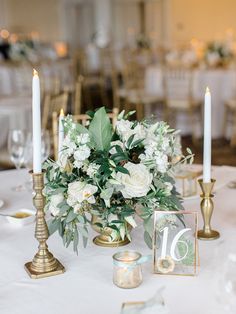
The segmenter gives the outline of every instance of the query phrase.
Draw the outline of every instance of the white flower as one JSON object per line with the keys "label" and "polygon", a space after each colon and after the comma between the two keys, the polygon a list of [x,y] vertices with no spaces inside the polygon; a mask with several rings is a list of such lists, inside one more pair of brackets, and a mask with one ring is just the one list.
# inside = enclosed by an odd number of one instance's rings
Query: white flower
{"label": "white flower", "polygon": [[162,150],[165,151],[169,148],[169,143],[170,141],[168,137],[162,137],[161,146]]}
{"label": "white flower", "polygon": [[74,159],[78,161],[83,161],[89,157],[90,155],[90,148],[88,146],[84,145],[83,145],[78,148],[77,149],[74,153]]}
{"label": "white flower", "polygon": [[130,131],[132,126],[133,126],[133,122],[129,121],[130,120],[125,120],[121,119],[116,122],[116,127],[118,135],[123,136],[123,134],[124,134]]}
{"label": "white flower", "polygon": [[73,164],[75,168],[76,167],[78,169],[79,169],[83,166],[83,162],[78,160],[75,160]]}
{"label": "white flower", "polygon": [[60,168],[64,169],[66,167],[68,158],[68,155],[63,152],[65,151],[63,151],[59,153],[57,164],[58,164]]}
{"label": "white flower", "polygon": [[77,136],[77,143],[80,144],[85,144],[89,142],[89,135],[88,133],[84,133]]}
{"label": "white flower", "polygon": [[100,167],[101,166],[95,163],[92,163],[88,165],[86,172],[89,177],[93,177],[97,172]]}
{"label": "white flower", "polygon": [[120,182],[122,186],[120,190],[124,198],[142,197],[143,196],[147,195],[151,185],[153,177],[151,173],[150,173],[145,165],[141,164],[136,164],[129,162],[127,163],[126,163],[124,167],[129,171],[129,174],[126,174],[118,172],[116,175],[116,180]]}
{"label": "white flower", "polygon": [[69,136],[66,136],[63,142],[63,147],[64,151],[63,149],[64,153],[65,153],[69,156],[73,154],[76,149],[76,144],[72,141],[71,140]]}
{"label": "white flower", "polygon": [[168,156],[162,153],[158,152],[155,157],[155,161],[157,166],[157,170],[162,173],[165,173],[167,171],[168,165]]}
{"label": "white flower", "polygon": [[173,188],[173,185],[169,182],[165,182],[166,190],[165,189],[166,194],[165,192],[166,195],[170,195]]}
{"label": "white flower", "polygon": [[74,207],[77,203],[82,203],[83,201],[87,201],[88,203],[93,204],[95,203],[95,199],[93,195],[94,194],[97,192],[98,188],[95,186],[90,184],[86,184],[86,182],[76,181],[68,184],[68,197],[67,202],[70,206]]}
{"label": "white flower", "polygon": [[134,141],[141,139],[144,139],[146,136],[146,131],[143,125],[139,123],[138,123],[134,129],[133,128],[134,135],[135,133]]}
{"label": "white flower", "polygon": [[62,193],[59,194],[53,195],[52,195],[50,199],[49,208],[49,210],[53,216],[57,216],[59,214],[60,210],[58,207],[58,204],[62,202],[64,199],[64,197]]}
{"label": "white flower", "polygon": [[[111,144],[111,146],[117,145],[121,147],[123,150],[124,148],[124,144],[119,140],[115,140],[117,141],[112,141]],[[113,154],[117,153],[116,148],[114,147],[112,148],[111,148],[109,152],[111,153],[109,154]]]}

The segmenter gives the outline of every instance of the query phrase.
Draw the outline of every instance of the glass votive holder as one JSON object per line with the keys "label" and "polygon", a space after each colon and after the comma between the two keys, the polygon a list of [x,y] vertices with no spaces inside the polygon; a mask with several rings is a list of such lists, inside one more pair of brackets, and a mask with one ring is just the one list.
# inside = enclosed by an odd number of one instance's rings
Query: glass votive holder
{"label": "glass votive holder", "polygon": [[124,252],[119,252],[113,255],[113,280],[114,284],[121,288],[125,288],[126,289],[138,287],[142,282],[142,275],[141,264],[138,263],[139,259],[141,258],[141,254],[137,252],[133,251],[122,251]]}
{"label": "glass votive holder", "polygon": [[183,170],[181,171],[175,175],[177,189],[181,196],[184,197],[190,197],[196,195],[197,195],[197,179],[201,173],[202,172],[196,172],[187,170]]}

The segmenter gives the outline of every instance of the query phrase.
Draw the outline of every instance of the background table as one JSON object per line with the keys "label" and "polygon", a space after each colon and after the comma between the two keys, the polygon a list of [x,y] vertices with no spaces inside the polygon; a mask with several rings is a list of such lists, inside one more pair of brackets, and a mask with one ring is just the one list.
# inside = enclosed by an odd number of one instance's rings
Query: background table
{"label": "background table", "polygon": [[[225,184],[236,177],[236,168],[226,167],[219,167],[214,169],[213,176],[217,179],[218,187],[214,200],[215,204],[215,211],[212,223],[215,228],[221,232],[221,238],[215,241],[199,242],[201,265],[198,277],[160,276],[151,274],[151,264],[146,264],[143,268],[143,284],[136,289],[124,290],[112,285],[112,256],[115,252],[126,249],[133,249],[145,254],[150,254],[150,250],[143,244],[143,231],[141,226],[133,231],[133,242],[124,248],[104,248],[95,246],[90,239],[87,249],[81,248],[77,257],[70,249],[65,249],[58,235],[53,235],[48,242],[50,249],[66,268],[66,273],[62,275],[38,280],[33,280],[29,278],[23,267],[24,263],[31,260],[36,251],[37,243],[34,237],[34,224],[18,228],[7,223],[4,218],[0,216],[0,314],[91,314],[95,313],[102,314],[119,314],[122,302],[147,300],[152,297],[161,286],[166,286],[163,295],[168,306],[171,314],[197,314],[201,313],[210,314],[223,314],[216,300],[218,282],[226,257],[225,253],[232,240],[231,250],[235,250],[234,238],[236,234],[235,190],[227,188]],[[27,192],[13,192],[11,188],[27,179],[27,173],[25,169],[18,173],[13,170],[0,172],[0,199],[4,199],[6,204],[0,211],[4,213],[9,213],[22,208],[32,208],[31,193]],[[199,197],[190,201],[185,202],[185,209],[199,210]]]}
{"label": "background table", "polygon": [[[212,97],[212,138],[219,138],[224,136],[223,132],[224,114],[224,104],[229,100],[236,97],[236,69],[197,69],[193,71],[193,87],[192,91],[194,99],[204,102],[204,94],[207,85],[210,89]],[[152,65],[148,67],[145,73],[145,89],[148,93],[159,96],[160,98],[164,96],[163,91],[164,91],[163,82],[164,70],[159,66]],[[177,128],[181,130],[181,134],[190,134],[192,129],[191,122],[185,114],[182,113],[177,116]],[[157,112],[153,105],[152,109],[147,107],[147,115]]]}

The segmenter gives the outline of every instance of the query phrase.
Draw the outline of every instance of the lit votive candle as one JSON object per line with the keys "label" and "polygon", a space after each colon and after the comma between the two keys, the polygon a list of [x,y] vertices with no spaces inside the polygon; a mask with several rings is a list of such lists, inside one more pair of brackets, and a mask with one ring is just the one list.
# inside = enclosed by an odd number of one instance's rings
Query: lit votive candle
{"label": "lit votive candle", "polygon": [[142,282],[142,273],[141,266],[138,262],[141,257],[141,254],[137,252],[131,251],[122,251],[124,252],[119,252],[113,255],[113,262],[114,266],[113,271],[113,280],[114,284],[121,288],[134,288],[139,286]]}

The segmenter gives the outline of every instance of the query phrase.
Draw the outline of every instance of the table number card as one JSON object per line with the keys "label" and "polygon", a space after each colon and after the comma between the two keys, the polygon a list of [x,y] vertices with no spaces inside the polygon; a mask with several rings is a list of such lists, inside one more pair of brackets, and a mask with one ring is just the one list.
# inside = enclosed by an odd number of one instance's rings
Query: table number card
{"label": "table number card", "polygon": [[196,275],[198,263],[197,234],[197,229],[198,219],[197,212],[175,211],[164,212],[156,210],[154,213],[154,226],[153,249],[154,273],[159,274],[177,275],[192,276]]}

